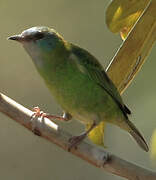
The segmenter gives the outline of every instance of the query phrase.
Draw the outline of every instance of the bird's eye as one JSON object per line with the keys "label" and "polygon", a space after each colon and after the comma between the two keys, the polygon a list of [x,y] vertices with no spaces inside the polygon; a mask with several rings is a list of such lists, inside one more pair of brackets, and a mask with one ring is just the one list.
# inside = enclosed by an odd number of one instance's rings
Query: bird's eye
{"label": "bird's eye", "polygon": [[45,35],[41,32],[37,32],[36,34],[35,32],[34,38],[37,40],[42,39],[44,36]]}

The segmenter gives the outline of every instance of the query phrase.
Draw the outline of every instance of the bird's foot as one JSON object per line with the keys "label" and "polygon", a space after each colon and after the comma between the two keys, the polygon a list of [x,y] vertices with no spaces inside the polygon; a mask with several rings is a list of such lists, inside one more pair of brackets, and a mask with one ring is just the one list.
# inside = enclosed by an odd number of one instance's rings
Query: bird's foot
{"label": "bird's foot", "polygon": [[32,126],[32,130],[35,135],[41,136],[41,132],[38,130],[37,126],[37,122],[36,118],[37,118],[41,117],[41,121],[43,117],[44,118],[46,116],[46,112],[45,114],[43,111],[41,111],[39,107],[34,107],[33,110],[34,113],[32,114],[31,119]]}
{"label": "bird's foot", "polygon": [[73,148],[77,148],[77,144],[78,146],[85,138],[87,134],[86,133],[86,132],[82,134],[77,136],[74,136],[69,139],[69,143],[70,143],[68,147],[68,151],[69,151]]}
{"label": "bird's foot", "polygon": [[33,112],[32,117],[45,117],[47,114],[42,111],[41,111],[39,107],[34,107],[33,110],[34,114]]}
{"label": "bird's foot", "polygon": [[64,115],[62,116],[51,115],[43,112],[44,111],[41,111],[39,107],[35,107],[33,108],[34,114],[33,113],[32,118],[35,117],[40,117],[44,118],[45,117],[50,119],[51,120],[58,119],[56,120],[67,121],[70,119]]}
{"label": "bird's foot", "polygon": [[33,131],[35,135],[41,136],[41,133],[38,129],[36,123],[37,119],[36,121],[36,117],[39,118],[41,118],[42,121],[45,117],[51,120],[52,121],[55,119],[63,121],[67,121],[71,119],[68,119],[72,117],[67,114],[67,116],[65,112],[63,115],[64,116],[58,116],[52,115],[45,113],[42,111],[41,111],[39,107],[34,107],[33,110],[34,112],[31,117],[32,127],[32,131]]}
{"label": "bird's foot", "polygon": [[77,148],[77,144],[78,146],[85,138],[96,125],[96,124],[97,123],[93,122],[92,126],[85,132],[82,134],[78,136],[74,136],[69,139],[70,146],[69,144],[68,151],[69,151],[73,148]]}

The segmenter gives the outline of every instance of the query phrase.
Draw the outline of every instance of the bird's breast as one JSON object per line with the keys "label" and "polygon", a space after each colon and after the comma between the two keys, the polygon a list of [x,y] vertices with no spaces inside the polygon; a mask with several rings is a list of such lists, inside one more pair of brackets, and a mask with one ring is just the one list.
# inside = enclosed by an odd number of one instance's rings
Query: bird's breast
{"label": "bird's breast", "polygon": [[59,68],[55,68],[55,72],[50,79],[46,82],[50,90],[57,101],[62,107],[62,108],[68,112],[75,118],[85,123],[89,123],[93,121],[99,121],[99,117],[98,112],[101,109],[97,107],[101,104],[102,106],[102,92],[100,87],[99,87],[85,75],[81,72],[71,65],[66,67],[62,67],[61,64]]}

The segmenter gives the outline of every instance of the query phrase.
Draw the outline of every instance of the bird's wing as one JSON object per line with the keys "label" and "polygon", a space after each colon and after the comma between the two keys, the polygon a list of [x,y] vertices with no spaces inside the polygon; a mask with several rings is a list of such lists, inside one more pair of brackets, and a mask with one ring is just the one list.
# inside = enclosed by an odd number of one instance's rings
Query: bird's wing
{"label": "bird's wing", "polygon": [[127,114],[131,114],[130,110],[123,104],[122,99],[117,89],[113,83],[109,78],[105,72],[103,68],[100,63],[96,60],[97,59],[85,50],[78,47],[74,45],[72,45],[72,48],[71,59],[73,59],[80,70],[82,72],[88,75],[90,79],[94,80],[97,84],[105,90],[114,100],[122,111],[126,118],[127,118]]}

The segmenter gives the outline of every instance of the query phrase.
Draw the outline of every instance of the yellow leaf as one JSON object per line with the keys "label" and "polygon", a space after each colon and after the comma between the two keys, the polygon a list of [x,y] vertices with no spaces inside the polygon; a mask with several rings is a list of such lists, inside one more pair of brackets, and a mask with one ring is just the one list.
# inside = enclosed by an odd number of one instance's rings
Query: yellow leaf
{"label": "yellow leaf", "polygon": [[106,23],[111,32],[116,33],[117,33],[121,32],[123,40],[125,38],[136,22],[150,1],[151,0],[113,0],[108,7],[106,13]]}
{"label": "yellow leaf", "polygon": [[127,25],[120,30],[120,34],[122,39],[125,40],[128,35],[128,34],[131,30],[134,25],[134,24],[137,20],[141,14],[143,12],[140,11],[138,12],[137,12],[127,17],[124,22],[124,23]]}
{"label": "yellow leaf", "polygon": [[151,2],[137,22],[131,31],[126,39],[121,46],[109,65],[108,64],[107,70],[106,70],[109,76],[116,86],[121,94],[122,94],[125,89],[126,89],[142,66],[155,41],[156,41],[156,1],[152,0]]}

